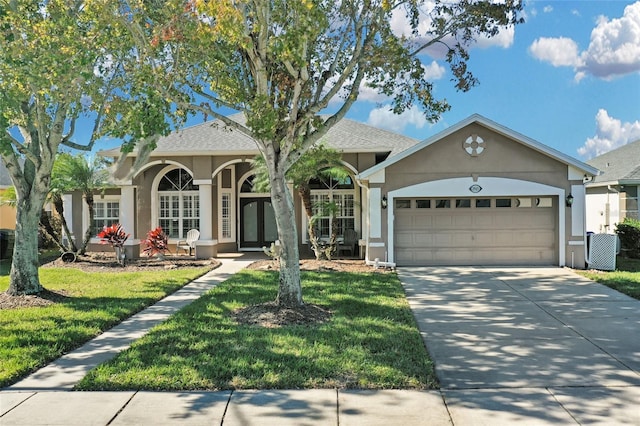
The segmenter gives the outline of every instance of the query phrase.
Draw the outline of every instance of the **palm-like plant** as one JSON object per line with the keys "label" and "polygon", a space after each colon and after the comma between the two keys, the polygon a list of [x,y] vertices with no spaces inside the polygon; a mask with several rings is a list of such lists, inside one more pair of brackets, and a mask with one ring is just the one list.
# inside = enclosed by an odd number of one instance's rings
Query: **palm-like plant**
{"label": "palm-like plant", "polygon": [[62,153],[58,155],[54,164],[52,175],[52,186],[54,181],[59,182],[55,185],[63,191],[80,190],[87,205],[89,214],[89,222],[83,240],[77,252],[83,255],[86,251],[86,247],[91,237],[96,234],[93,228],[94,214],[94,192],[107,189],[109,173],[108,174],[107,165],[104,160],[95,158],[91,160],[80,154],[74,155],[67,153]]}
{"label": "palm-like plant", "polygon": [[[310,245],[317,259],[331,258],[331,254],[336,250],[337,222],[331,220],[331,237],[328,245],[322,244],[316,232],[317,217],[314,213],[314,208],[329,212],[332,219],[337,207],[332,201],[322,206],[312,206],[310,181],[314,179],[341,179],[347,177],[348,173],[344,168],[341,162],[341,153],[320,143],[308,151],[290,168],[286,175],[298,192],[302,200],[304,209],[308,219],[308,233]],[[256,176],[253,182],[255,189],[259,192],[269,192],[269,176],[262,155],[255,158],[254,169]]]}

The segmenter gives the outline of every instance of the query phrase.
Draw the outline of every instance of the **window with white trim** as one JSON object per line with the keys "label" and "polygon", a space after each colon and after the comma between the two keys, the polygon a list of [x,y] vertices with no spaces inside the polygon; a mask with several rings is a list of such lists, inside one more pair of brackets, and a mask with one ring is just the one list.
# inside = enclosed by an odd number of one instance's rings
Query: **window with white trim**
{"label": "window with white trim", "polygon": [[355,229],[356,218],[355,199],[355,189],[351,177],[347,177],[339,179],[329,177],[310,181],[312,210],[317,219],[316,223],[317,235],[321,238],[327,238],[331,236],[331,224],[332,220],[336,222],[338,236],[343,236],[346,229]]}
{"label": "window with white trim", "polygon": [[187,232],[191,229],[199,229],[200,222],[200,210],[198,189],[198,185],[194,185],[192,176],[185,169],[175,169],[166,173],[162,178],[158,186],[159,208],[159,225],[168,236],[170,238],[186,238]]}
{"label": "window with white trim", "polygon": [[119,207],[120,203],[119,200],[96,200],[93,205],[94,211],[93,224],[93,230],[97,233],[101,231],[105,226],[107,227],[117,223],[119,223]]}
{"label": "window with white trim", "polygon": [[235,187],[235,168],[231,167],[227,167],[218,173],[218,240],[221,242],[233,242],[236,240],[235,235],[235,199],[234,195]]}

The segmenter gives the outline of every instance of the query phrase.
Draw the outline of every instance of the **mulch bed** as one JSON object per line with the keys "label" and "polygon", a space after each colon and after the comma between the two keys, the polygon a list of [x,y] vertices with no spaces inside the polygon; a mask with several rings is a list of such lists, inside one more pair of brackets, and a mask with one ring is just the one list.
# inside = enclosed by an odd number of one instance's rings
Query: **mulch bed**
{"label": "mulch bed", "polygon": [[31,295],[11,296],[5,292],[0,293],[0,310],[5,309],[12,309],[28,307],[41,307],[46,306],[63,301],[69,297],[69,295],[65,290],[53,291],[45,289],[37,295]]}
{"label": "mulch bed", "polygon": [[82,270],[86,272],[124,272],[155,271],[165,269],[192,268],[210,266],[212,269],[220,265],[220,262],[214,259],[197,259],[187,256],[166,256],[162,259],[144,256],[136,259],[126,259],[124,267],[117,262],[114,253],[87,253],[87,255],[77,256],[76,262],[65,262],[60,258],[46,264],[42,265],[42,268],[73,268]]}
{"label": "mulch bed", "polygon": [[252,305],[237,310],[233,312],[232,316],[238,323],[246,325],[253,325],[268,328],[278,328],[283,326],[298,325],[312,325],[327,322],[331,317],[332,313],[327,309],[318,305],[310,304],[305,304],[300,307],[280,307],[274,302],[267,302],[262,304]]}

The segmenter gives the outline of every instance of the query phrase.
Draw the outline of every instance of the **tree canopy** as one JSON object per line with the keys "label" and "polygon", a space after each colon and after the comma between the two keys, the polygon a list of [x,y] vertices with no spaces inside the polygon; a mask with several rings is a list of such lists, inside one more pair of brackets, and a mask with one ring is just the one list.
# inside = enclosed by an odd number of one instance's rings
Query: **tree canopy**
{"label": "tree canopy", "polygon": [[144,77],[144,64],[134,46],[123,17],[123,10],[129,9],[126,3],[110,0],[50,0],[39,2],[23,0],[1,0],[0,5],[0,146],[0,155],[8,170],[17,195],[16,239],[22,242],[14,251],[9,290],[11,294],[38,293],[41,289],[37,268],[37,220],[49,190],[52,169],[56,154],[61,146],[90,151],[97,139],[107,135],[122,138],[130,145],[142,139],[152,139],[170,130],[166,119],[170,105]]}
{"label": "tree canopy", "polygon": [[[467,67],[470,47],[476,38],[496,36],[501,29],[520,23],[521,2],[517,0],[491,1],[467,0],[452,1],[386,0],[187,0],[138,0],[130,9],[129,25],[139,51],[147,55],[158,88],[182,111],[197,112],[220,119],[229,127],[253,137],[264,159],[270,177],[271,193],[281,247],[279,305],[303,304],[300,285],[298,242],[291,195],[286,187],[285,174],[300,157],[320,140],[332,126],[342,119],[357,99],[363,84],[390,99],[393,111],[399,113],[417,104],[429,120],[435,120],[450,107],[446,101],[435,98],[432,84],[426,77],[419,55],[437,46],[443,47],[444,59],[449,63],[455,86],[460,90],[468,90],[478,82]],[[246,124],[236,123],[221,112],[221,107],[245,113]],[[403,22],[405,31],[394,27],[396,22]],[[326,118],[320,112],[331,112]]]}

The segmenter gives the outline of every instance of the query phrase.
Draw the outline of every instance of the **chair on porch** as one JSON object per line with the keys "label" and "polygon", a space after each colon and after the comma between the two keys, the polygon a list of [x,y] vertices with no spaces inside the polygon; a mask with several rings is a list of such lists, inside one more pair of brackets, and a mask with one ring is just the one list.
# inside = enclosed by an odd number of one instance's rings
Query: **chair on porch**
{"label": "chair on porch", "polygon": [[358,237],[357,232],[353,229],[346,229],[344,232],[343,240],[338,246],[337,253],[339,256],[342,251],[349,252],[351,256],[355,256],[355,249],[358,242]]}
{"label": "chair on porch", "polygon": [[195,242],[199,239],[200,233],[197,229],[192,229],[187,232],[186,240],[182,240],[177,243],[177,249],[181,249],[189,253],[190,257],[194,248],[195,250]]}

